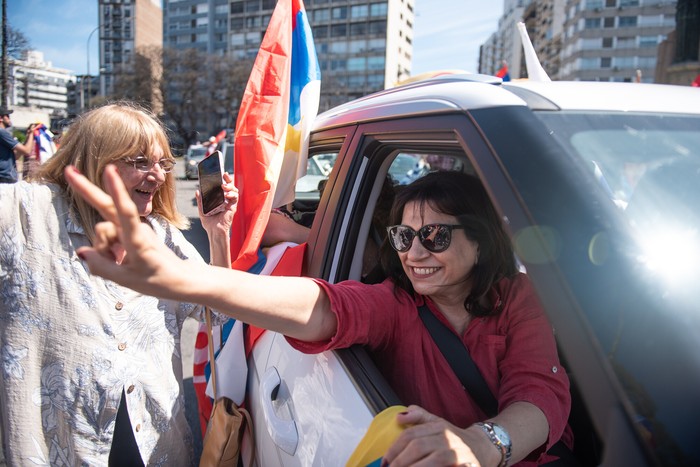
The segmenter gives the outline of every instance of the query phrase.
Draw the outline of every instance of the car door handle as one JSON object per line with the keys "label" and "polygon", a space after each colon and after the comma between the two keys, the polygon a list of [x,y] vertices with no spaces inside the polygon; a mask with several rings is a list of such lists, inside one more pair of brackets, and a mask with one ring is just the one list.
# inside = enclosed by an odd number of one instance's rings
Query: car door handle
{"label": "car door handle", "polygon": [[277,391],[281,384],[280,376],[275,367],[271,367],[264,374],[261,384],[261,404],[268,432],[274,443],[285,452],[290,455],[294,455],[297,447],[299,438],[295,420],[285,420],[278,417],[273,406],[272,401],[277,398]]}

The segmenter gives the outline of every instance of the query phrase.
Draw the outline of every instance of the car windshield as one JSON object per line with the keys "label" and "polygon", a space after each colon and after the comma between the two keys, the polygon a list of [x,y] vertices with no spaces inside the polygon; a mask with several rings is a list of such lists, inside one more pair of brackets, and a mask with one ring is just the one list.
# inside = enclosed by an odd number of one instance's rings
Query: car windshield
{"label": "car windshield", "polygon": [[700,118],[695,116],[619,113],[587,115],[583,113],[548,112],[537,114],[553,136],[575,161],[580,171],[569,170],[567,184],[578,185],[584,201],[576,205],[562,199],[561,218],[542,228],[547,229],[554,244],[557,236],[576,239],[577,247],[561,253],[557,260],[600,345],[633,405],[633,415],[643,438],[663,461],[675,465],[694,464],[698,432],[697,427],[700,414],[697,392],[700,385],[700,294],[697,282],[700,272]]}

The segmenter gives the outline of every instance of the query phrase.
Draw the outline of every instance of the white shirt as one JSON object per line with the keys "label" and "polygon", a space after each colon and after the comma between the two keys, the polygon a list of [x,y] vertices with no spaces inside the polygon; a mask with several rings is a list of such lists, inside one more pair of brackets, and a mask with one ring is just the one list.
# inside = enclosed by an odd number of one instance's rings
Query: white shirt
{"label": "white shirt", "polygon": [[[6,459],[9,465],[107,465],[119,402],[124,389],[134,435],[144,462],[148,465],[190,465],[192,461],[192,434],[185,418],[180,339],[183,323],[189,315],[203,320],[203,307],[142,295],[93,275],[75,253],[77,247],[90,244],[83,230],[70,213],[68,201],[58,186],[21,183],[0,185],[0,361],[2,365],[0,384],[0,409]],[[179,230],[158,216],[149,216],[148,221],[160,239],[181,258],[202,263],[202,258]]]}

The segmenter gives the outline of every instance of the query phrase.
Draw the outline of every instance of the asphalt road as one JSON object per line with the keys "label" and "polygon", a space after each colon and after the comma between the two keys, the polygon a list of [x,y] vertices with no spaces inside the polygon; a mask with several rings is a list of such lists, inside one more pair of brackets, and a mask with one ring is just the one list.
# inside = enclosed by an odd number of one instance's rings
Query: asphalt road
{"label": "asphalt road", "polygon": [[[194,245],[203,257],[205,261],[209,262],[208,238],[199,220],[196,202],[194,194],[198,187],[198,180],[185,180],[184,175],[184,160],[179,158],[175,167],[175,174],[177,179],[176,190],[176,200],[179,211],[190,219],[191,225],[189,230],[183,232],[188,241]],[[197,403],[192,382],[193,353],[198,323],[192,319],[187,319],[184,325],[181,340],[181,351],[183,367],[184,388],[186,401],[186,414],[193,433],[194,443],[195,459],[200,457],[202,436],[197,411]]]}

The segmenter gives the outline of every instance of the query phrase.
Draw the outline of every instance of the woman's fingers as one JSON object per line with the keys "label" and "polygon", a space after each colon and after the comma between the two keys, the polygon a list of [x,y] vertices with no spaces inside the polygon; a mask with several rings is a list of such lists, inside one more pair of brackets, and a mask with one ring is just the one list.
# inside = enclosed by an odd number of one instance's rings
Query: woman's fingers
{"label": "woman's fingers", "polygon": [[112,199],[116,208],[118,218],[116,224],[122,231],[122,237],[121,239],[128,252],[130,246],[135,246],[139,244],[139,237],[135,234],[141,225],[141,219],[134,203],[127,191],[123,182],[114,165],[108,165],[103,174],[103,182],[108,193]]}

